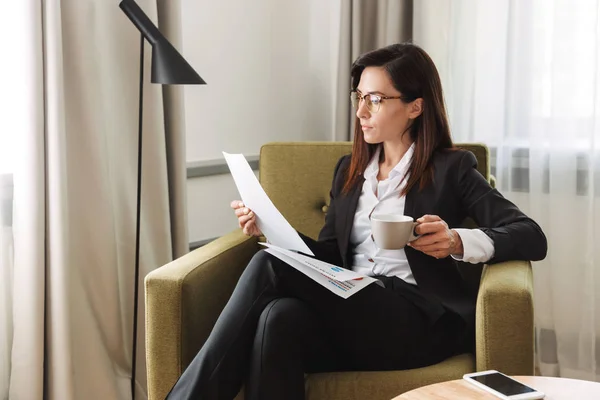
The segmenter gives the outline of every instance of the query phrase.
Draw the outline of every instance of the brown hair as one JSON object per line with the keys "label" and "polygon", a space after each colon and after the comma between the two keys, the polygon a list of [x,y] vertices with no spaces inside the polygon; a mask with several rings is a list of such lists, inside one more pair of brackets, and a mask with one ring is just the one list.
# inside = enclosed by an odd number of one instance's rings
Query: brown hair
{"label": "brown hair", "polygon": [[[432,60],[424,50],[414,44],[405,43],[392,45],[363,54],[351,66],[352,90],[356,90],[364,69],[371,66],[382,67],[388,74],[394,86],[401,94],[401,101],[409,103],[419,98],[423,98],[423,113],[412,122],[407,132],[415,146],[412,161],[408,170],[409,179],[401,195],[405,195],[419,182],[419,191],[433,181],[433,167],[431,161],[434,153],[439,150],[454,148],[451,137],[439,74]],[[342,192],[347,193],[359,182],[360,178],[380,144],[369,144],[364,139],[359,120],[356,117],[351,161]]]}

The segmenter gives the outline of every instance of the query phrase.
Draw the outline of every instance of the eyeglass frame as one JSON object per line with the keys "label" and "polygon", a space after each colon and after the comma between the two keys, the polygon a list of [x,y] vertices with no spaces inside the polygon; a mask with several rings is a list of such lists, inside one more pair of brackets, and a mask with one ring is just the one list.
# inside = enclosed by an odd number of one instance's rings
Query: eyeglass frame
{"label": "eyeglass frame", "polygon": [[[358,110],[360,106],[360,102],[365,99],[366,96],[370,96],[369,101],[366,105],[368,110],[373,113],[377,113],[381,107],[382,100],[395,99],[403,99],[403,96],[384,96],[377,94],[371,93],[363,94],[356,89],[350,91],[351,102],[354,108]],[[379,98],[379,102],[376,110],[370,109],[369,104],[373,105],[374,104],[371,98],[372,96]],[[356,95],[357,102],[355,106],[353,96]]]}

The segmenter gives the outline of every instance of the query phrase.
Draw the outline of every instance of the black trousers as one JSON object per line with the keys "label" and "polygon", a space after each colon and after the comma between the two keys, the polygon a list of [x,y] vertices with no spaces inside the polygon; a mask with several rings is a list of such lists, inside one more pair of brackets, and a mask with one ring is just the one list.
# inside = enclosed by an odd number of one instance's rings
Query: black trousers
{"label": "black trousers", "polygon": [[265,399],[304,399],[304,373],[332,371],[373,371],[416,368],[433,364],[464,350],[465,324],[460,316],[444,309],[442,305],[419,294],[418,289],[398,278],[379,277],[385,288],[373,283],[347,299],[341,298],[262,249],[253,258],[242,275],[229,301],[217,321],[207,341],[167,396],[169,400],[192,399],[233,399],[245,381],[246,400]]}

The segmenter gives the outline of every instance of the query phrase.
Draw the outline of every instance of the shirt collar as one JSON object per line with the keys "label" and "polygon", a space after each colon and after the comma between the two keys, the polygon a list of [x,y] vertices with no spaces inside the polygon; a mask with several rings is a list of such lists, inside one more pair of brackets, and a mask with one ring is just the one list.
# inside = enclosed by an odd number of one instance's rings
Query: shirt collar
{"label": "shirt collar", "polygon": [[379,171],[379,159],[381,150],[381,146],[378,146],[375,153],[366,168],[364,174],[364,178],[367,179],[376,178],[377,175]]}

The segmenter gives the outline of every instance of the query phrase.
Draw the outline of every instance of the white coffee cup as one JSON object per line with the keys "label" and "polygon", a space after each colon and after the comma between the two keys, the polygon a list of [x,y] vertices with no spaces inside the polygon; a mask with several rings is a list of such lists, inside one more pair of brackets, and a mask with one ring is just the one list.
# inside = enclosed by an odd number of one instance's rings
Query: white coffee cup
{"label": "white coffee cup", "polygon": [[415,235],[414,230],[418,223],[414,221],[412,217],[398,214],[375,214],[371,216],[371,227],[373,240],[378,248],[392,250],[402,249],[409,242],[416,239],[421,235]]}

